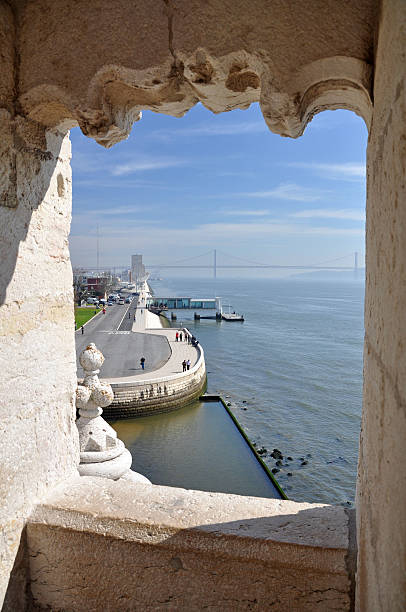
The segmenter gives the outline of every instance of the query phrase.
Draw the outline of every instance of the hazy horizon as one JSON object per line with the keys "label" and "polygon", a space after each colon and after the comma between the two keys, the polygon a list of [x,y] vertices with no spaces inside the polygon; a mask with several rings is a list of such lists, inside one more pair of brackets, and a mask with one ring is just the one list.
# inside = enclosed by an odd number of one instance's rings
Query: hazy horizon
{"label": "hazy horizon", "polygon": [[132,253],[143,253],[145,265],[190,258],[216,248],[235,258],[281,265],[312,264],[346,256],[341,265],[352,266],[354,250],[359,253],[359,265],[363,266],[365,233],[365,157],[367,131],[363,120],[348,111],[327,111],[315,117],[301,138],[295,140],[272,134],[266,126],[256,103],[247,110],[214,115],[198,104],[181,119],[145,112],[142,120],[135,125],[128,140],[107,151],[81,134],[78,128],[72,130],[73,212],[70,246],[72,265],[89,267],[97,265],[97,232],[99,232],[99,259],[101,267],[129,265]]}

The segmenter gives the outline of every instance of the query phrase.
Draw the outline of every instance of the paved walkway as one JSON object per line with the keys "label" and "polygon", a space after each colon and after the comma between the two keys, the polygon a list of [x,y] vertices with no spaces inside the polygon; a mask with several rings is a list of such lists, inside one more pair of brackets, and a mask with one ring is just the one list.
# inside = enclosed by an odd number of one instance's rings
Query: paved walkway
{"label": "paved walkway", "polygon": [[[106,309],[106,315],[100,314],[90,320],[84,328],[83,336],[80,330],[75,334],[77,361],[77,378],[83,378],[83,371],[79,363],[80,354],[90,342],[94,342],[105,356],[105,361],[101,369],[100,378],[107,379],[118,377],[134,376],[143,373],[140,364],[140,359],[143,355],[147,359],[146,372],[158,369],[171,357],[171,350],[166,337],[161,337],[144,333],[132,333],[133,319],[129,318],[127,308],[121,305],[115,305]],[[128,327],[123,325],[128,322]]]}
{"label": "paved walkway", "polygon": [[[148,295],[147,290],[141,290],[135,312],[135,320],[133,320],[132,331],[149,336],[165,338],[170,348],[170,356],[165,363],[152,371],[148,371],[131,376],[116,378],[106,378],[111,382],[152,381],[156,379],[183,372],[182,364],[183,360],[190,360],[191,364],[191,368],[197,363],[200,352],[194,347],[186,342],[176,341],[176,332],[181,330],[170,328],[163,328],[161,324],[159,316],[148,311],[145,306]],[[145,354],[145,366],[148,370],[148,354]]]}

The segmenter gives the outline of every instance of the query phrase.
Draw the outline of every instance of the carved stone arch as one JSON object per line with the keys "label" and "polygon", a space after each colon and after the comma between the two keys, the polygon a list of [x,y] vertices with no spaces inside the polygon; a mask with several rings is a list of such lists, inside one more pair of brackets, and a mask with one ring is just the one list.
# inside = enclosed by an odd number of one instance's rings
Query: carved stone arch
{"label": "carved stone arch", "polygon": [[[324,110],[349,109],[362,116],[369,128],[372,113],[371,88],[371,67],[363,61],[347,57],[334,57],[316,61],[299,69],[289,82],[282,84],[276,69],[259,54],[233,53],[218,59],[210,56],[201,47],[189,57],[184,56],[177,69],[168,65],[140,71],[116,65],[103,66],[89,82],[85,104],[75,99],[63,88],[51,85],[38,86],[20,96],[20,105],[26,117],[48,128],[68,129],[78,124],[83,133],[107,148],[128,137],[134,123],[140,119],[142,109],[181,117],[198,102],[215,113],[248,108],[253,102],[259,102],[265,121],[272,132],[295,138],[300,136],[314,115]],[[162,74],[167,70],[168,74],[163,79]]]}

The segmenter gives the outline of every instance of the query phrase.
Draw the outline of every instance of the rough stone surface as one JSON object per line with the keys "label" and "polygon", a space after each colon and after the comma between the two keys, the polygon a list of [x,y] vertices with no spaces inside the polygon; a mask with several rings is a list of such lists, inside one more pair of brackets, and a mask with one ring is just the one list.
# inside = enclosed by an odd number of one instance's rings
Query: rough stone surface
{"label": "rough stone surface", "polygon": [[206,371],[203,351],[200,352],[199,360],[190,371],[168,376],[164,378],[148,381],[133,381],[129,383],[110,383],[114,393],[114,402],[103,410],[107,418],[125,418],[139,416],[145,416],[175,410],[191,402],[202,394],[206,385]]}
{"label": "rough stone surface", "polygon": [[79,410],[79,417],[76,422],[79,434],[80,460],[78,471],[81,476],[95,476],[117,480],[123,477],[128,473],[127,479],[133,481],[150,482],[148,479],[131,471],[132,458],[131,454],[125,447],[123,442],[117,438],[117,432],[100,416],[103,412],[102,407],[108,406],[112,401],[114,396],[110,385],[101,382],[98,376],[101,367],[104,361],[104,355],[99,351],[94,343],[90,343],[81,353],[79,360],[85,374],[83,383],[78,385],[76,392],[76,406]]}
{"label": "rough stone surface", "polygon": [[383,3],[377,53],[374,92],[375,106],[367,157],[367,277],[365,311],[364,396],[357,493],[359,558],[358,566],[357,605],[360,610],[406,610],[406,450],[406,285],[405,281],[406,257],[406,3],[402,0],[387,0]]}
{"label": "rough stone surface", "polygon": [[[258,100],[269,128],[283,135],[298,136],[315,113],[326,108],[349,108],[362,115],[371,129],[368,150],[367,263],[365,382],[358,488],[358,534],[359,544],[357,604],[360,610],[405,610],[406,477],[404,443],[406,438],[405,279],[405,59],[406,3],[402,0],[315,0],[311,2],[275,0],[213,0],[204,3],[197,0],[133,1],[11,0],[0,4],[0,328],[1,518],[2,522],[0,594],[2,598],[15,559],[15,570],[7,601],[8,609],[22,609],[25,571],[21,533],[27,514],[55,483],[72,474],[78,461],[78,442],[73,420],[75,365],[70,263],[67,248],[71,193],[68,141],[64,136],[69,126],[79,125],[85,134],[107,147],[126,137],[143,108],[180,116],[199,100],[215,112],[245,107]],[[219,553],[213,572],[206,572],[214,552],[187,550],[187,560],[177,552],[169,558],[161,542],[146,550],[144,541],[123,541],[110,530],[108,537],[87,527],[83,535],[74,527],[70,533],[62,524],[52,525],[53,533],[63,534],[53,549],[49,526],[30,525],[31,547],[39,550],[31,570],[41,577],[41,547],[68,567],[76,588],[88,576],[90,586],[80,589],[94,606],[102,580],[118,594],[110,609],[134,609],[137,598],[151,608],[183,607],[183,596],[197,597],[204,585],[212,586],[213,600],[207,604],[216,609],[215,594],[221,591],[221,609],[281,607],[277,594],[284,595],[285,609],[346,609],[348,598],[344,574],[318,571],[311,545],[288,548],[299,555],[304,569],[278,568],[254,546],[251,559],[244,559],[244,570],[251,579],[244,584],[239,553],[223,566],[229,548]],[[173,585],[173,599],[151,601],[155,585]],[[137,580],[130,580],[119,570],[122,558],[134,564]],[[98,563],[111,543],[113,571]],[[76,563],[80,566],[79,543],[92,562],[76,574]],[[48,580],[59,586],[63,575],[52,565]],[[210,542],[234,542],[221,531],[220,537],[210,536]],[[327,562],[332,549],[324,549],[323,568]],[[66,520],[83,515],[66,510]],[[306,525],[297,524],[298,535],[306,532]],[[71,544],[72,556],[66,555],[66,545]],[[52,597],[63,597],[58,586]],[[188,592],[188,575],[195,590]],[[258,583],[257,601],[251,590]],[[95,557],[96,540],[102,552]],[[115,497],[106,492],[105,504]],[[160,506],[168,512],[164,498]]]}
{"label": "rough stone surface", "polygon": [[288,11],[284,0],[256,0],[247,4],[244,0],[214,0],[209,3],[198,0],[163,0],[152,3],[148,0],[126,1],[94,0],[90,3],[72,1],[28,0],[23,3],[17,1],[20,46],[19,75],[19,104],[23,114],[50,127],[58,126],[61,121],[79,124],[83,132],[107,147],[126,137],[143,108],[180,117],[199,101],[216,113],[246,106],[259,100],[267,125],[276,133],[297,137],[314,114],[326,108],[349,108],[362,115],[369,125],[372,108],[370,97],[374,37],[377,15],[378,0],[359,0],[355,2],[338,2],[334,0],[290,1]]}
{"label": "rough stone surface", "polygon": [[[17,208],[0,206],[0,431],[1,444],[0,465],[0,508],[1,538],[0,602],[4,594],[19,545],[24,520],[36,502],[56,483],[72,474],[78,461],[78,438],[74,421],[74,394],[76,383],[76,368],[74,351],[72,277],[68,248],[68,237],[71,215],[70,139],[59,133],[43,134],[43,149],[38,150],[26,142],[17,153]],[[10,133],[15,134],[16,127],[12,120],[5,120],[4,110],[0,127],[0,142],[4,142]],[[58,193],[58,175],[64,186],[62,196]],[[7,174],[0,177],[7,181]]]}
{"label": "rough stone surface", "polygon": [[33,597],[38,604],[61,610],[149,610],[180,609],[247,610],[350,610],[350,582],[346,565],[349,542],[348,516],[342,508],[155,486],[99,479],[82,478],[57,489],[45,503],[36,509],[27,528]]}
{"label": "rough stone surface", "polygon": [[15,96],[14,83],[15,47],[15,28],[14,17],[10,6],[3,1],[0,5],[0,70],[1,74],[0,85],[0,107],[8,110],[9,112],[14,113],[13,101]]}

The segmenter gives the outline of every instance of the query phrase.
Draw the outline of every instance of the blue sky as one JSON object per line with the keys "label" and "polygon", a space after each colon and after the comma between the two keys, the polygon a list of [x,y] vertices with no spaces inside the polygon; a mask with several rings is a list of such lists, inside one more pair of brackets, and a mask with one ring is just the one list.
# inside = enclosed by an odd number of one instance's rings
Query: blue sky
{"label": "blue sky", "polygon": [[[363,120],[348,111],[324,112],[314,118],[301,138],[294,140],[271,134],[263,120],[257,104],[246,110],[215,115],[198,104],[181,119],[147,112],[134,126],[129,139],[108,150],[82,135],[79,129],[72,130],[73,214],[70,244],[73,265],[96,266],[96,226],[100,226],[100,266],[129,265],[131,253],[142,252],[146,263],[159,263],[176,261],[215,249],[246,260],[285,265],[325,262],[358,250],[362,264],[364,253],[365,182],[365,158],[367,131]],[[232,259],[222,255],[224,263],[233,263]],[[349,256],[341,265],[351,265]]]}

